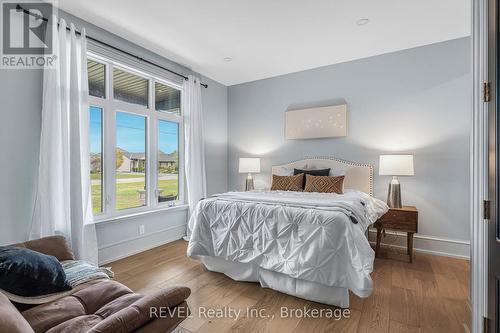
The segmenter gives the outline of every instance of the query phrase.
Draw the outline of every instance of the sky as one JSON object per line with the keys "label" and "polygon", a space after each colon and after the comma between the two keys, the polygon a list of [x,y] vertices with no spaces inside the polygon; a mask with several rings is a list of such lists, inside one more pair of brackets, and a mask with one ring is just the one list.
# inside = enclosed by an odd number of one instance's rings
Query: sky
{"label": "sky", "polygon": [[[141,153],[145,152],[146,122],[146,118],[141,116],[120,112],[116,112],[116,137],[117,147],[132,153]],[[158,141],[159,149],[165,153],[170,153],[178,149],[178,124],[176,123],[160,120],[158,126]],[[91,153],[100,153],[102,144],[102,109],[91,105],[90,110],[90,131]]]}

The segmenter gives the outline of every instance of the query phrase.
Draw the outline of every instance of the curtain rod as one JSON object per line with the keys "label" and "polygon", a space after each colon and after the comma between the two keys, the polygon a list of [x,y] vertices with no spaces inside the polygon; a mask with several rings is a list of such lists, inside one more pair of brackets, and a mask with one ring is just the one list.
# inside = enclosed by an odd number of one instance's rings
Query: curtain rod
{"label": "curtain rod", "polygon": [[[179,73],[164,67],[141,57],[126,51],[95,38],[88,35],[87,34],[86,38],[93,41],[115,50],[123,53],[136,59],[164,70],[178,76],[183,78],[185,80],[189,79],[186,75]],[[26,14],[42,20],[48,23],[49,19],[25,9],[20,5],[18,4],[15,10],[22,11]],[[201,83],[199,84],[205,88],[208,88],[208,84]],[[75,29],[75,33],[78,35],[81,35],[81,32]],[[69,31],[72,30],[68,27],[65,28]]]}

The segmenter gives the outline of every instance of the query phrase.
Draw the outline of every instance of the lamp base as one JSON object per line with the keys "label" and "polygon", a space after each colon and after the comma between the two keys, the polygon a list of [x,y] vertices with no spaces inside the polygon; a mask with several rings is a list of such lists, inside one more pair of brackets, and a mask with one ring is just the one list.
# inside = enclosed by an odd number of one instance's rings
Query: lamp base
{"label": "lamp base", "polygon": [[401,196],[401,192],[400,185],[399,181],[395,175],[389,185],[387,200],[387,205],[391,208],[400,208],[402,207]]}
{"label": "lamp base", "polygon": [[251,174],[249,172],[246,179],[245,191],[250,191],[254,190],[254,182]]}

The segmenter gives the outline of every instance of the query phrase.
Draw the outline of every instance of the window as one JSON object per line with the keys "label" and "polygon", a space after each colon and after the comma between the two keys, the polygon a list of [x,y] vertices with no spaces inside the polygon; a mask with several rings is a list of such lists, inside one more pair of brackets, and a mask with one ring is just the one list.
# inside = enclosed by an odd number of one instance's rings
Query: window
{"label": "window", "polygon": [[88,59],[88,69],[89,91],[89,95],[101,98],[105,98],[105,65],[101,63]]}
{"label": "window", "polygon": [[102,212],[102,172],[103,168],[102,157],[102,108],[92,106],[89,108],[90,114],[90,164],[91,180],[92,196],[93,210],[94,214]]}
{"label": "window", "polygon": [[125,102],[148,106],[148,87],[149,83],[147,79],[138,76],[117,68],[113,69],[114,94],[114,98]]}
{"label": "window", "polygon": [[177,200],[179,190],[179,136],[178,123],[162,120],[158,120],[158,150],[157,154],[158,172],[158,202],[169,202]]}
{"label": "window", "polygon": [[155,110],[163,112],[171,112],[180,115],[180,106],[181,100],[180,91],[176,89],[160,83],[156,82],[155,85]]}
{"label": "window", "polygon": [[146,121],[145,117],[121,112],[116,112],[116,148],[115,159],[116,171],[115,175],[116,185],[116,209],[119,210],[136,207],[145,206],[147,202],[146,181]]}
{"label": "window", "polygon": [[133,62],[122,63],[90,53],[87,64],[89,73],[90,127],[91,154],[90,159],[93,210],[97,220],[114,217],[139,211],[146,211],[183,203],[182,143],[183,123],[181,108],[181,87],[152,72],[144,72],[133,67]]}

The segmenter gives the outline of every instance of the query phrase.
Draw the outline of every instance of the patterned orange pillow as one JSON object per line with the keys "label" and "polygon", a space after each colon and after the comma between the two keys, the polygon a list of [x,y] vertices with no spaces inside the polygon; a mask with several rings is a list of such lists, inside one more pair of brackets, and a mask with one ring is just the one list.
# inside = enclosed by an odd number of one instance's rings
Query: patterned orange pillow
{"label": "patterned orange pillow", "polygon": [[316,176],[306,175],[306,184],[303,192],[315,192],[332,193],[343,194],[343,184],[345,176]]}
{"label": "patterned orange pillow", "polygon": [[279,176],[273,174],[271,190],[294,191],[302,191],[303,180],[304,174],[302,173],[297,175],[291,176]]}

